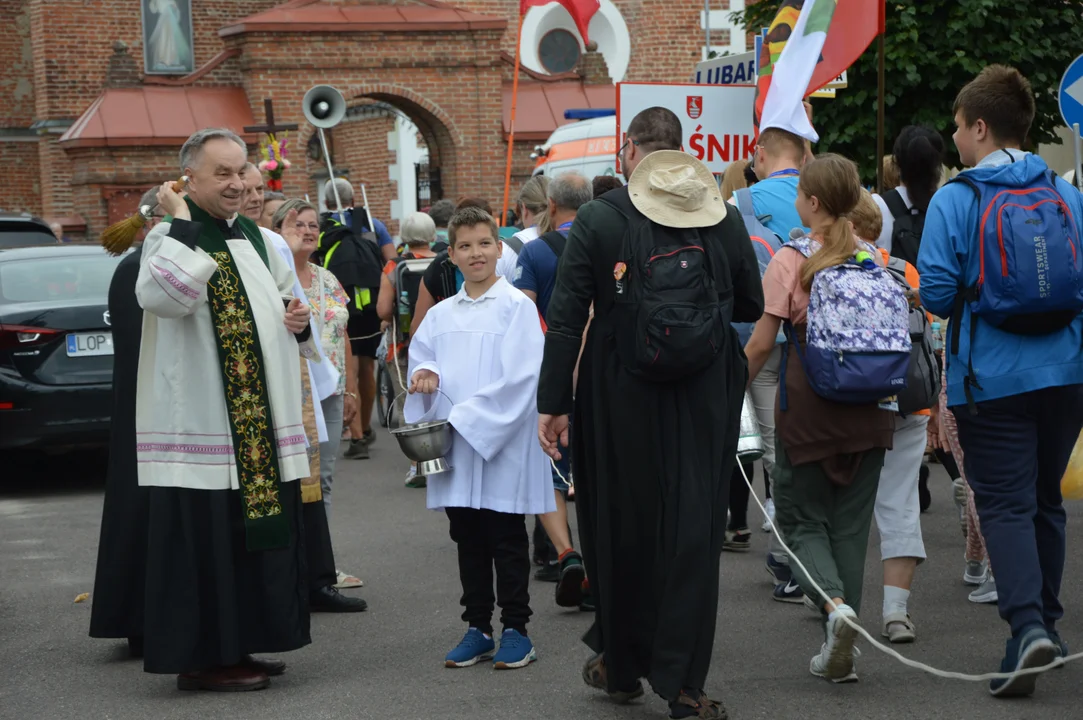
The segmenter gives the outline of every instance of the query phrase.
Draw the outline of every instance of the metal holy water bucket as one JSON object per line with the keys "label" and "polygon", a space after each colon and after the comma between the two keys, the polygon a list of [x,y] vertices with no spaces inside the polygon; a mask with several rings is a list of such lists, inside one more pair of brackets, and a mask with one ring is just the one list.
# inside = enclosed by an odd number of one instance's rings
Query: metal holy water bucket
{"label": "metal holy water bucket", "polygon": [[[408,459],[417,462],[417,471],[419,475],[430,476],[453,469],[445,457],[450,453],[453,438],[451,425],[446,419],[428,422],[405,424],[398,428],[389,430],[390,434],[395,437],[402,451]],[[399,399],[407,393],[403,392],[397,396],[389,409],[389,413]],[[441,394],[447,396],[441,389]]]}
{"label": "metal holy water bucket", "polygon": [[752,462],[764,456],[764,446],[759,424],[750,394],[745,392],[743,399],[740,421],[739,438],[737,456],[743,462]]}

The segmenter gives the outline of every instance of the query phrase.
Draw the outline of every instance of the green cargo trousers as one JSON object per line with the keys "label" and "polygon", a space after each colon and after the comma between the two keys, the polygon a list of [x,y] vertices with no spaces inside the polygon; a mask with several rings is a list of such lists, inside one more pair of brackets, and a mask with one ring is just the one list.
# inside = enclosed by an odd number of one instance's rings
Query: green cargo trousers
{"label": "green cargo trousers", "polygon": [[[829,480],[818,462],[792,466],[779,439],[776,443],[776,460],[772,475],[772,494],[776,508],[776,521],[786,542],[817,584],[831,597],[841,597],[856,613],[860,613],[863,579],[870,528],[885,451],[878,449],[866,452],[853,483],[848,486],[836,485]],[[806,594],[822,607],[825,602],[796,564],[791,562],[794,577]]]}

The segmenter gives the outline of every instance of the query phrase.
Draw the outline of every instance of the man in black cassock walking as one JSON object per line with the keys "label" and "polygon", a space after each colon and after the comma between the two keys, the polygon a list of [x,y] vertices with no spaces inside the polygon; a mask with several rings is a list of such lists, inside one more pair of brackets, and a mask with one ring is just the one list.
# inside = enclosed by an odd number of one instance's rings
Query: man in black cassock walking
{"label": "man in black cassock walking", "polygon": [[[137,474],[135,420],[136,384],[143,312],[136,299],[135,289],[142,249],[140,244],[118,264],[111,281],[108,297],[109,317],[113,340],[113,410],[111,415],[109,457],[89,636],[97,638],[127,638],[132,657],[141,657],[143,652],[144,589],[146,557],[148,502],[146,489],[139,487]],[[149,231],[161,217],[156,187],[145,193],[140,203],[152,207],[151,218],[144,230]]]}
{"label": "man in black cassock walking", "polygon": [[[596,621],[583,639],[597,654],[583,667],[583,680],[621,702],[643,695],[642,677],[670,704],[671,718],[726,718],[725,709],[703,692],[714,643],[721,551],[725,535],[729,477],[735,460],[741,403],[747,379],[747,364],[730,321],[752,322],[762,315],[763,299],[756,256],[738,213],[728,212],[708,169],[680,149],[682,126],[673,112],[657,106],[639,113],[629,126],[620,162],[630,183],[582,207],[568,237],[548,311],[548,330],[538,396],[540,440],[553,457],[568,443],[569,412],[575,412],[573,462],[581,542],[597,608]],[[595,310],[580,362],[574,408],[572,378],[591,304]]]}

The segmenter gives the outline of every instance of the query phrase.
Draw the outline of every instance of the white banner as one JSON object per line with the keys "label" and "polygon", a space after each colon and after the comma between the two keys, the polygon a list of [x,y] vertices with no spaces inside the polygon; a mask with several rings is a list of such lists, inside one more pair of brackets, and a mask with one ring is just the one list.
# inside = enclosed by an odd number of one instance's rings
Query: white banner
{"label": "white banner", "polygon": [[617,148],[623,147],[628,126],[638,113],[650,107],[659,106],[672,110],[681,121],[683,130],[683,150],[702,160],[713,173],[721,174],[731,162],[751,158],[755,150],[756,134],[753,119],[755,87],[751,85],[707,85],[685,84],[617,83]]}

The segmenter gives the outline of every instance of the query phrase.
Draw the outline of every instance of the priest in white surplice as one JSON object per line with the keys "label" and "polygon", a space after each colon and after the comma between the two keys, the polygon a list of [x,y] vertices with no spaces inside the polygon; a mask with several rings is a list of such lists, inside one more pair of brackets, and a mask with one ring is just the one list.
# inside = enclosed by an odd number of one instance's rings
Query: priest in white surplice
{"label": "priest in white surplice", "polygon": [[293,296],[294,276],[277,251],[268,248],[256,224],[239,214],[244,190],[245,143],[230,130],[197,131],[179,153],[182,172],[189,178],[185,200],[164,183],[158,197],[167,217],[145,239],[135,295],[145,312],[139,363],[136,418],[139,482],[150,489],[144,669],[158,673],[178,673],[179,689],[242,690],[266,688],[269,676],[283,672],[283,662],[254,660],[250,653],[291,651],[310,643],[304,568],[299,482],[310,473],[302,417],[299,353],[308,353],[309,310]]}

